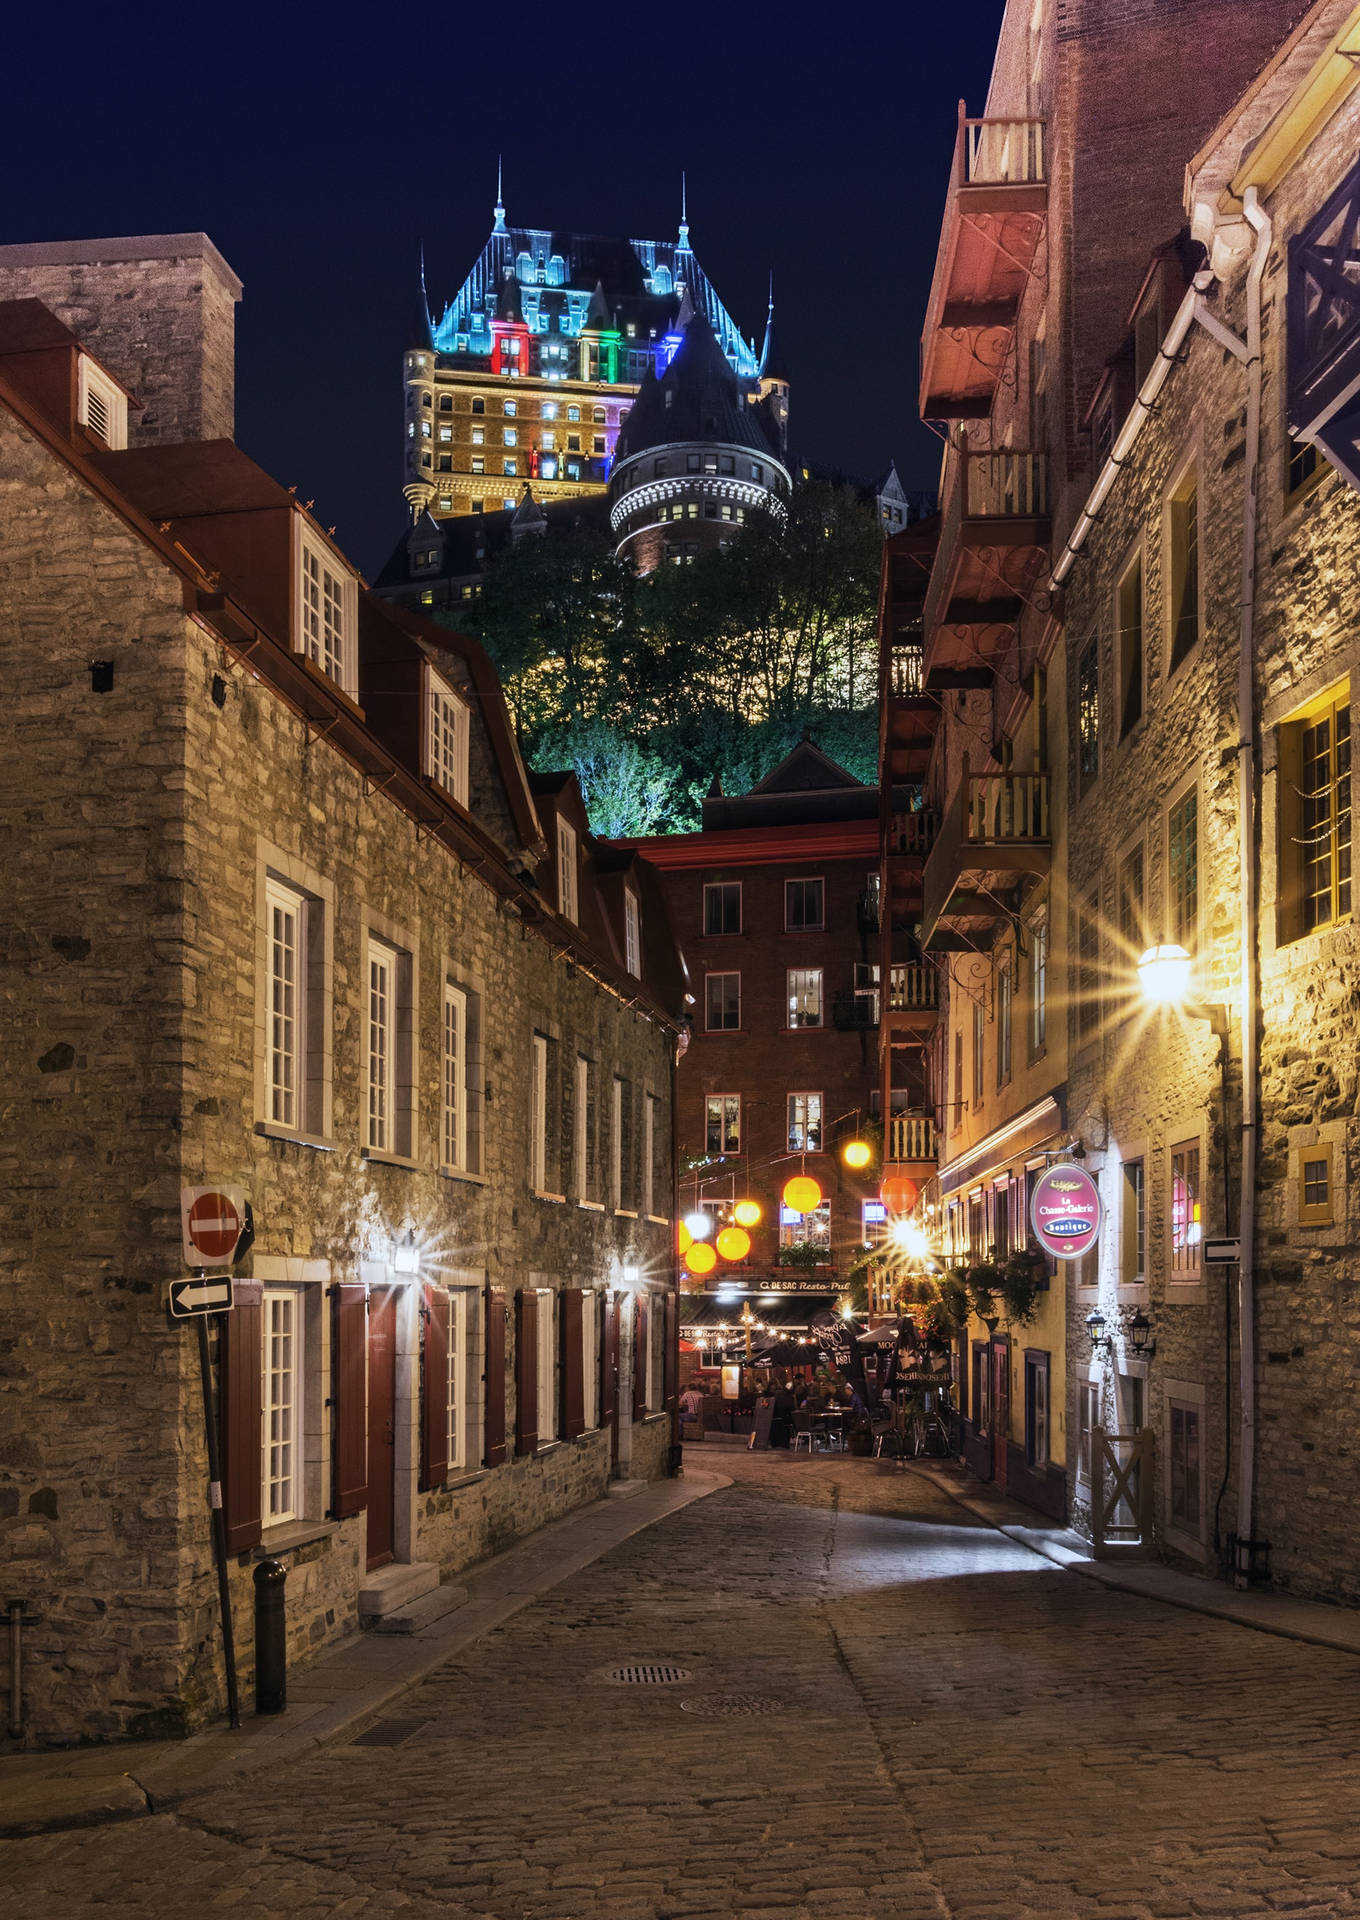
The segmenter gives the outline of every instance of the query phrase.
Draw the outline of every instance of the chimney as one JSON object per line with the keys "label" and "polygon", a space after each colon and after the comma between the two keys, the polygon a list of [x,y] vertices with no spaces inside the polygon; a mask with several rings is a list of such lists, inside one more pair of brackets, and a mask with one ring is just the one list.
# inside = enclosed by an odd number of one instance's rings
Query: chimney
{"label": "chimney", "polygon": [[0,302],[32,297],[42,301],[144,405],[129,417],[129,446],[234,437],[234,320],[242,284],[205,233],[180,234],[0,246]]}

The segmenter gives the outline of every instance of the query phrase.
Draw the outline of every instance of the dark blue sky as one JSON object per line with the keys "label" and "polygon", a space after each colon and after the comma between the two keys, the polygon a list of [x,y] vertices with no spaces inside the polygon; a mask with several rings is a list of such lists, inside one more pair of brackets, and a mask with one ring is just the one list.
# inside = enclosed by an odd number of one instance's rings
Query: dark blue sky
{"label": "dark blue sky", "polygon": [[676,228],[681,167],[687,170],[692,244],[743,331],[760,335],[770,268],[793,384],[793,436],[801,456],[873,479],[894,455],[908,485],[933,486],[938,443],[914,421],[918,341],[960,95],[980,112],[1003,0],[958,0],[958,5],[799,15],[771,6],[738,11],[739,29],[698,8],[577,15],[561,7],[481,9],[469,26],[461,9],[373,8],[360,20],[320,8],[56,10],[11,32],[6,112],[0,131],[0,242],[204,229],[246,283],[238,320],[237,438],[274,476],[298,487],[370,575],[402,529],[400,364],[423,239],[433,304],[451,294],[489,231],[498,150],[505,154],[505,202],[512,222],[661,237]]}

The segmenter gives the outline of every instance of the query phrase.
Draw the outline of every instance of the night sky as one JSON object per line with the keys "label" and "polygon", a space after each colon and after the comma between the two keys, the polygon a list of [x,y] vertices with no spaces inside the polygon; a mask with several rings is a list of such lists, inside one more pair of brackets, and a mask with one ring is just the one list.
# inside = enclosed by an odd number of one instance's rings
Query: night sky
{"label": "night sky", "polygon": [[479,10],[471,27],[459,8],[373,8],[363,20],[305,8],[47,10],[8,34],[10,83],[1,135],[0,239],[6,243],[187,230],[207,231],[246,284],[238,319],[237,430],[240,444],[285,484],[295,483],[371,577],[402,530],[400,357],[415,307],[420,242],[436,310],[456,288],[490,231],[497,153],[503,151],[509,222],[661,238],[676,231],[681,167],[687,170],[692,245],[740,327],[760,342],[769,270],[792,381],[792,435],[799,457],[875,480],[894,456],[908,486],[934,487],[939,443],[914,420],[918,346],[960,96],[980,113],[1003,0],[961,0],[953,6],[819,12],[805,29],[781,8],[574,11],[519,6]]}

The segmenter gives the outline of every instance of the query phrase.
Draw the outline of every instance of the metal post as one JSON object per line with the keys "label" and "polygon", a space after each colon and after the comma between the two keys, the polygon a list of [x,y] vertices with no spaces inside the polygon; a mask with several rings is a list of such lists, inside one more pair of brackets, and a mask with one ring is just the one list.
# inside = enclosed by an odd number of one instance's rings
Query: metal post
{"label": "metal post", "polygon": [[230,1727],[239,1729],[241,1722],[229,1585],[225,1514],[223,1509],[217,1423],[208,1344],[207,1314],[199,1313],[196,1317],[210,1485],[209,1490],[213,1530],[214,1556],[217,1570]]}
{"label": "metal post", "polygon": [[22,1662],[22,1633],[24,1606],[22,1600],[12,1600],[9,1605],[10,1666],[11,1686],[9,1724],[9,1736],[14,1739],[22,1738],[23,1728]]}
{"label": "metal post", "polygon": [[286,1707],[286,1621],[285,1598],[286,1566],[277,1559],[269,1558],[258,1563],[254,1570],[255,1606],[256,1712],[261,1715],[283,1712]]}

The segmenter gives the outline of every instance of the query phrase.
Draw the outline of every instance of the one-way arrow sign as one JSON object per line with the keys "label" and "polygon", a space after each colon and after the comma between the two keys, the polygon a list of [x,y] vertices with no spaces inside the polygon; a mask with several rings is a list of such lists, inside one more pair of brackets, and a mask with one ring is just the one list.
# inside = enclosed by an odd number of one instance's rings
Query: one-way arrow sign
{"label": "one-way arrow sign", "polygon": [[173,1317],[191,1317],[213,1312],[231,1310],[234,1305],[233,1284],[230,1275],[215,1275],[210,1277],[188,1278],[169,1282],[169,1309]]}

